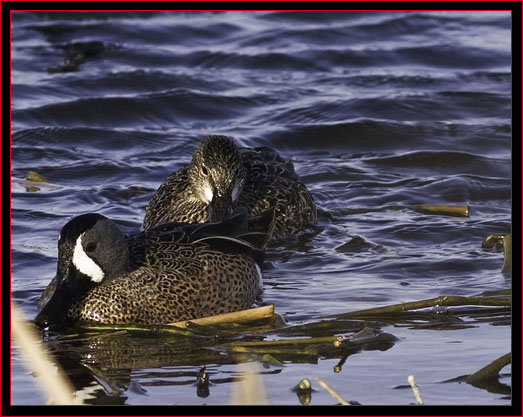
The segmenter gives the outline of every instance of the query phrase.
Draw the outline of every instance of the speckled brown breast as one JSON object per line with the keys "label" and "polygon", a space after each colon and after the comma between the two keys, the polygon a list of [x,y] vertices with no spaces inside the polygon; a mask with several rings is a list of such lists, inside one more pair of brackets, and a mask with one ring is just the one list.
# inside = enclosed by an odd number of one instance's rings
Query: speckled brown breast
{"label": "speckled brown breast", "polygon": [[226,254],[208,248],[206,244],[188,245],[163,242],[152,249],[155,255],[148,254],[146,265],[129,274],[115,279],[92,289],[69,308],[67,315],[67,319],[112,324],[165,324],[177,321],[236,311],[250,307],[261,290],[259,273],[253,260],[243,255]]}

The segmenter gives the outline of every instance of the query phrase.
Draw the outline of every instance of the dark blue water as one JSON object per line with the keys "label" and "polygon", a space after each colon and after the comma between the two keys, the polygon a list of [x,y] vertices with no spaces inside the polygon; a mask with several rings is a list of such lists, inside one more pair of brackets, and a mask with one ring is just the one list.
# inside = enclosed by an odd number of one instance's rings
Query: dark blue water
{"label": "dark blue water", "polygon": [[[446,295],[472,295],[511,288],[511,274],[502,274],[503,253],[481,249],[481,241],[490,234],[508,234],[511,228],[511,17],[506,12],[12,12],[12,278],[12,295],[29,319],[36,314],[36,299],[55,273],[58,231],[72,216],[96,211],[114,219],[125,232],[139,230],[149,198],[167,175],[189,161],[193,150],[207,134],[226,134],[243,146],[270,146],[291,159],[318,204],[319,218],[317,227],[269,252],[264,273],[264,303],[272,304],[289,325],[309,323],[333,314]],[[301,378],[321,376],[347,398],[365,404],[407,404],[415,402],[411,389],[397,389],[414,373],[426,404],[509,404],[509,396],[463,384],[440,384],[445,380],[473,372],[511,350],[510,322],[470,319],[467,327],[444,330],[422,329],[393,324],[380,327],[400,340],[388,351],[363,351],[349,358],[341,373],[332,372],[339,358],[320,357],[316,363],[292,363],[261,376],[270,404],[300,404],[291,389]],[[88,361],[97,351],[84,348],[76,365],[64,366],[79,388],[95,403],[109,402],[108,388],[87,372],[81,381],[78,363],[103,367],[106,380],[118,381],[117,401],[129,404],[228,404],[237,384],[229,379],[242,374],[238,366],[211,355],[206,363],[213,384],[208,398],[197,397],[193,381],[202,364],[176,360],[155,350],[160,343],[152,341],[139,352],[148,361],[116,363]],[[469,218],[426,215],[407,210],[346,215],[344,209],[414,204],[470,205]],[[19,404],[45,403],[35,390],[35,379],[12,350],[12,403]],[[73,350],[57,335],[47,346],[63,360],[71,359]],[[19,181],[32,169],[50,180],[36,190]],[[72,71],[62,73],[77,44],[83,45],[84,57]],[[335,404],[334,400],[317,385],[310,404]],[[339,248],[358,235],[368,244],[349,252]],[[503,382],[510,385],[510,367],[503,370]]]}

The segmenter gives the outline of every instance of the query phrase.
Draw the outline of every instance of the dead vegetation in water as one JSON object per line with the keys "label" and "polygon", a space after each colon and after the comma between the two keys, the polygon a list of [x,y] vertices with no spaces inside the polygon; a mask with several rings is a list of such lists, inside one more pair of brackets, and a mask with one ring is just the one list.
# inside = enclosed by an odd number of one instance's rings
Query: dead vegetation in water
{"label": "dead vegetation in water", "polygon": [[422,214],[431,215],[440,215],[458,217],[468,217],[470,209],[468,205],[464,206],[446,205],[425,204],[423,205],[392,205],[375,208],[350,208],[340,210],[340,214],[345,215],[351,215],[375,212],[383,212],[392,210],[396,211],[403,210],[411,210]]}
{"label": "dead vegetation in water", "polygon": [[[125,361],[126,350],[119,352],[119,342],[123,336],[142,334],[152,337],[167,337],[174,350],[166,355],[178,356],[177,364],[193,360],[204,363],[209,359],[204,355],[199,357],[197,352],[213,352],[211,363],[257,363],[275,368],[274,373],[280,372],[287,362],[317,363],[319,358],[340,358],[333,371],[339,372],[348,356],[364,350],[388,350],[398,341],[393,335],[379,330],[384,325],[409,325],[415,328],[423,323],[435,322],[441,325],[431,327],[437,330],[446,329],[449,322],[442,318],[441,309],[457,318],[463,317],[482,320],[490,314],[510,316],[510,291],[480,294],[474,297],[440,296],[435,298],[340,314],[302,325],[286,326],[278,315],[274,313],[274,306],[267,306],[206,318],[181,322],[163,326],[101,325],[85,325],[78,336],[87,340],[112,341],[111,353]],[[485,380],[491,385],[493,381],[498,383],[499,370],[511,360],[509,353],[487,367],[471,375],[455,379],[487,390]],[[88,368],[99,381],[109,380],[100,369],[109,368],[101,354],[97,359],[101,362],[91,361]],[[244,372],[244,378],[254,377],[258,391],[260,373],[251,367]],[[296,392],[302,404],[310,402],[310,391],[305,389]],[[117,384],[100,382],[101,386],[110,387],[110,396],[119,391]],[[233,402],[259,401],[240,393]],[[193,355],[183,355],[184,349],[190,349]],[[133,354],[139,357],[138,346],[134,346]],[[50,400],[60,404],[65,400],[57,400],[50,396]],[[33,348],[42,348],[41,344],[33,343]],[[357,404],[357,401],[347,401],[348,404]],[[195,375],[196,381],[203,378]],[[267,403],[265,398],[258,403]],[[29,357],[35,357],[34,353],[29,353]],[[20,350],[26,349],[20,344]]]}
{"label": "dead vegetation in water", "polygon": [[502,273],[507,273],[511,272],[511,234],[505,235],[490,235],[482,241],[482,249],[503,250],[504,256],[504,262],[502,268]]}
{"label": "dead vegetation in water", "polygon": [[[241,382],[233,393],[232,404],[266,404],[267,400],[259,371],[252,363],[282,368],[286,362],[317,363],[318,358],[340,358],[333,371],[339,373],[348,356],[363,350],[388,350],[398,341],[393,335],[379,330],[385,325],[405,325],[415,328],[442,330],[474,326],[474,321],[493,320],[510,325],[511,303],[510,290],[485,293],[470,297],[444,295],[429,299],[414,301],[339,314],[301,325],[287,326],[271,305],[231,313],[162,325],[86,325],[74,336],[88,340],[111,340],[111,353],[121,361],[126,361],[126,350],[119,352],[119,337],[142,334],[152,337],[168,337],[174,347],[158,358],[149,358],[146,364],[141,363],[141,367],[154,367],[173,356],[182,356],[182,363],[199,362],[250,364],[240,371],[243,377],[230,380]],[[48,370],[52,361],[30,330],[30,324],[18,318],[16,306],[12,305],[12,322],[13,336],[28,367],[42,376],[39,380],[50,402],[56,404],[76,404],[70,384],[66,377],[60,377],[60,366],[55,364],[59,376]],[[470,375],[464,375],[444,382],[466,382],[478,388],[509,395],[511,389],[499,382],[499,371],[512,361],[510,352]],[[346,215],[409,209],[423,214],[469,217],[469,206],[427,205],[391,206],[368,209],[341,209],[340,213]],[[481,243],[484,250],[504,250],[503,274],[511,271],[511,235],[490,235]],[[110,395],[118,395],[119,387],[100,369],[109,367],[84,362],[80,365],[86,367]],[[294,388],[301,404],[309,404],[311,400],[311,382],[304,377]],[[209,377],[204,366],[196,376],[197,395],[203,397],[209,395]],[[316,383],[332,395],[339,405],[359,404],[355,401],[347,401],[332,387],[320,378],[315,378]],[[44,185],[49,182],[37,173],[29,172],[24,181],[30,192],[40,189],[33,184]],[[412,375],[407,378],[418,404],[424,404]],[[351,245],[362,242],[350,242],[339,247],[338,251],[351,250]],[[106,358],[102,355],[98,359],[103,363]],[[188,348],[192,355],[184,354]]]}

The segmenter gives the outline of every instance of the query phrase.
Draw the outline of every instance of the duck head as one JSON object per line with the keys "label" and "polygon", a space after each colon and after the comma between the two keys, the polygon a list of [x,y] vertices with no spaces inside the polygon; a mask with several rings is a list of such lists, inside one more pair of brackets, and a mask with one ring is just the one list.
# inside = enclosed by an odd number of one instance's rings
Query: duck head
{"label": "duck head", "polygon": [[63,227],[60,233],[58,241],[58,256],[57,271],[53,289],[44,302],[34,321],[39,327],[45,327],[63,321],[70,306],[93,287],[125,273],[129,270],[129,254],[128,245],[124,235],[111,220],[99,214],[89,213],[74,218]]}
{"label": "duck head", "polygon": [[202,202],[208,206],[208,213],[209,221],[214,222],[221,221],[230,217],[233,212],[233,205],[242,190],[245,180],[245,170],[243,166],[239,149],[230,138],[223,136],[208,136],[195,151],[189,169],[189,179],[194,195]]}

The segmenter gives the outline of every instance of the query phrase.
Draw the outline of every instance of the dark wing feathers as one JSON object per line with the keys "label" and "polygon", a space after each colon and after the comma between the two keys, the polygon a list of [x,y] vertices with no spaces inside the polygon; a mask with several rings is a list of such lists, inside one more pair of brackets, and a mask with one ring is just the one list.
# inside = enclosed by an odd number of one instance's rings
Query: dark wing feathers
{"label": "dark wing feathers", "polygon": [[218,250],[221,252],[236,255],[244,255],[249,257],[252,259],[261,267],[264,260],[264,251],[244,240],[232,237],[220,236],[209,236],[207,237],[203,237],[193,243],[198,244],[198,243],[208,245],[211,249]]}

